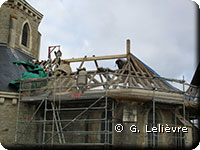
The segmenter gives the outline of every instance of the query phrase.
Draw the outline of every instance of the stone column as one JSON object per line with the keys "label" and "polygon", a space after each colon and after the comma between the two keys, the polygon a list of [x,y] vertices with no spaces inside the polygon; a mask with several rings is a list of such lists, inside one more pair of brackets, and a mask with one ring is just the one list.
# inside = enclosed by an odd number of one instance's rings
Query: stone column
{"label": "stone column", "polygon": [[11,15],[10,23],[9,34],[9,39],[8,43],[9,47],[14,48],[15,47],[16,35],[16,31],[17,21],[17,17],[15,15]]}
{"label": "stone column", "polygon": [[35,55],[38,60],[39,60],[40,48],[41,36],[40,32],[38,32],[37,45],[37,51]]}

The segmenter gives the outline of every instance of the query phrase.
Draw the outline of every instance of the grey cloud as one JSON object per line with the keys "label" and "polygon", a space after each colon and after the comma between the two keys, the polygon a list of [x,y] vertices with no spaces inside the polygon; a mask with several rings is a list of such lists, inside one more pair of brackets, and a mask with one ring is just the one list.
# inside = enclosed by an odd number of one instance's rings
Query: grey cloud
{"label": "grey cloud", "polygon": [[[40,30],[43,36],[41,45],[41,58],[46,58],[48,45],[57,44],[61,44],[64,55],[64,58],[90,56],[94,54],[99,56],[104,55],[118,54],[125,53],[125,39],[130,38],[132,43],[131,48],[132,48],[131,52],[160,74],[167,77],[177,78],[185,74],[190,81],[192,77],[192,72],[194,72],[195,60],[195,29],[196,22],[195,21],[195,6],[193,2],[189,0],[169,0],[165,1],[157,0],[93,0],[64,0],[66,1],[55,0],[50,2],[46,0],[37,1],[33,0],[27,0],[31,4],[44,14],[44,18],[41,24]],[[111,62],[107,63],[112,67]],[[85,44],[86,40],[88,44]]]}

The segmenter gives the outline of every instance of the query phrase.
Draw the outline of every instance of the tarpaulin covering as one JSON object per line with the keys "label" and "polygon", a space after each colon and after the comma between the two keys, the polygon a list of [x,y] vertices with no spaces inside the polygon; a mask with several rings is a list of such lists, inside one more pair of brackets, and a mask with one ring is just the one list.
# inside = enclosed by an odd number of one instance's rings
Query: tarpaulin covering
{"label": "tarpaulin covering", "polygon": [[9,86],[9,83],[13,80],[22,78],[21,77],[22,73],[27,71],[22,65],[18,67],[16,67],[16,65],[11,62],[16,61],[30,61],[35,58],[33,57],[32,57],[24,52],[19,50],[20,49],[12,49],[2,45],[0,45],[0,91],[9,92],[17,92],[17,89],[12,87],[13,86]]}
{"label": "tarpaulin covering", "polygon": [[[23,65],[23,66],[27,71],[28,72],[23,72],[22,75],[21,79],[27,79],[38,78],[42,78],[47,77],[47,75],[43,69],[40,65],[29,63],[31,62],[23,61],[13,61],[14,64],[19,65]],[[15,87],[19,88],[20,81],[18,80],[20,79],[15,79],[17,80],[12,80],[10,83],[10,84],[15,86]]]}

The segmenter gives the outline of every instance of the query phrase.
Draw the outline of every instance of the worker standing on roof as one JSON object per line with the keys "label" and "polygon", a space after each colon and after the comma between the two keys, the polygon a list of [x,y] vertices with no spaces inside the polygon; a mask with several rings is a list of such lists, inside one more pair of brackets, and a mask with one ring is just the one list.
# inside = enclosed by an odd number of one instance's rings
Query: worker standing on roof
{"label": "worker standing on roof", "polygon": [[66,75],[70,75],[72,71],[71,66],[70,68],[70,63],[68,62],[63,61],[65,60],[61,60],[60,65],[56,68],[55,68],[54,72],[54,76],[58,76],[63,73]]}

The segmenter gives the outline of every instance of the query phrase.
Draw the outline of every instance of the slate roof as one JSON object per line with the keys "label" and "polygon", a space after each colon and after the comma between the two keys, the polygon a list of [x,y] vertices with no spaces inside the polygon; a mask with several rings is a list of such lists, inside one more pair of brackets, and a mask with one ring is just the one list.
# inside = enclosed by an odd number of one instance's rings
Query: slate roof
{"label": "slate roof", "polygon": [[9,86],[10,81],[13,80],[20,78],[21,78],[21,76],[22,72],[27,71],[22,66],[16,67],[16,65],[12,63],[12,61],[21,60],[25,61],[29,61],[33,59],[32,57],[24,53],[19,50],[14,50],[9,48],[5,46],[0,46],[0,91],[11,92],[16,92],[16,89],[13,88]]}
{"label": "slate roof", "polygon": [[196,86],[200,86],[200,61],[197,67],[194,75],[192,79],[191,84]]}

